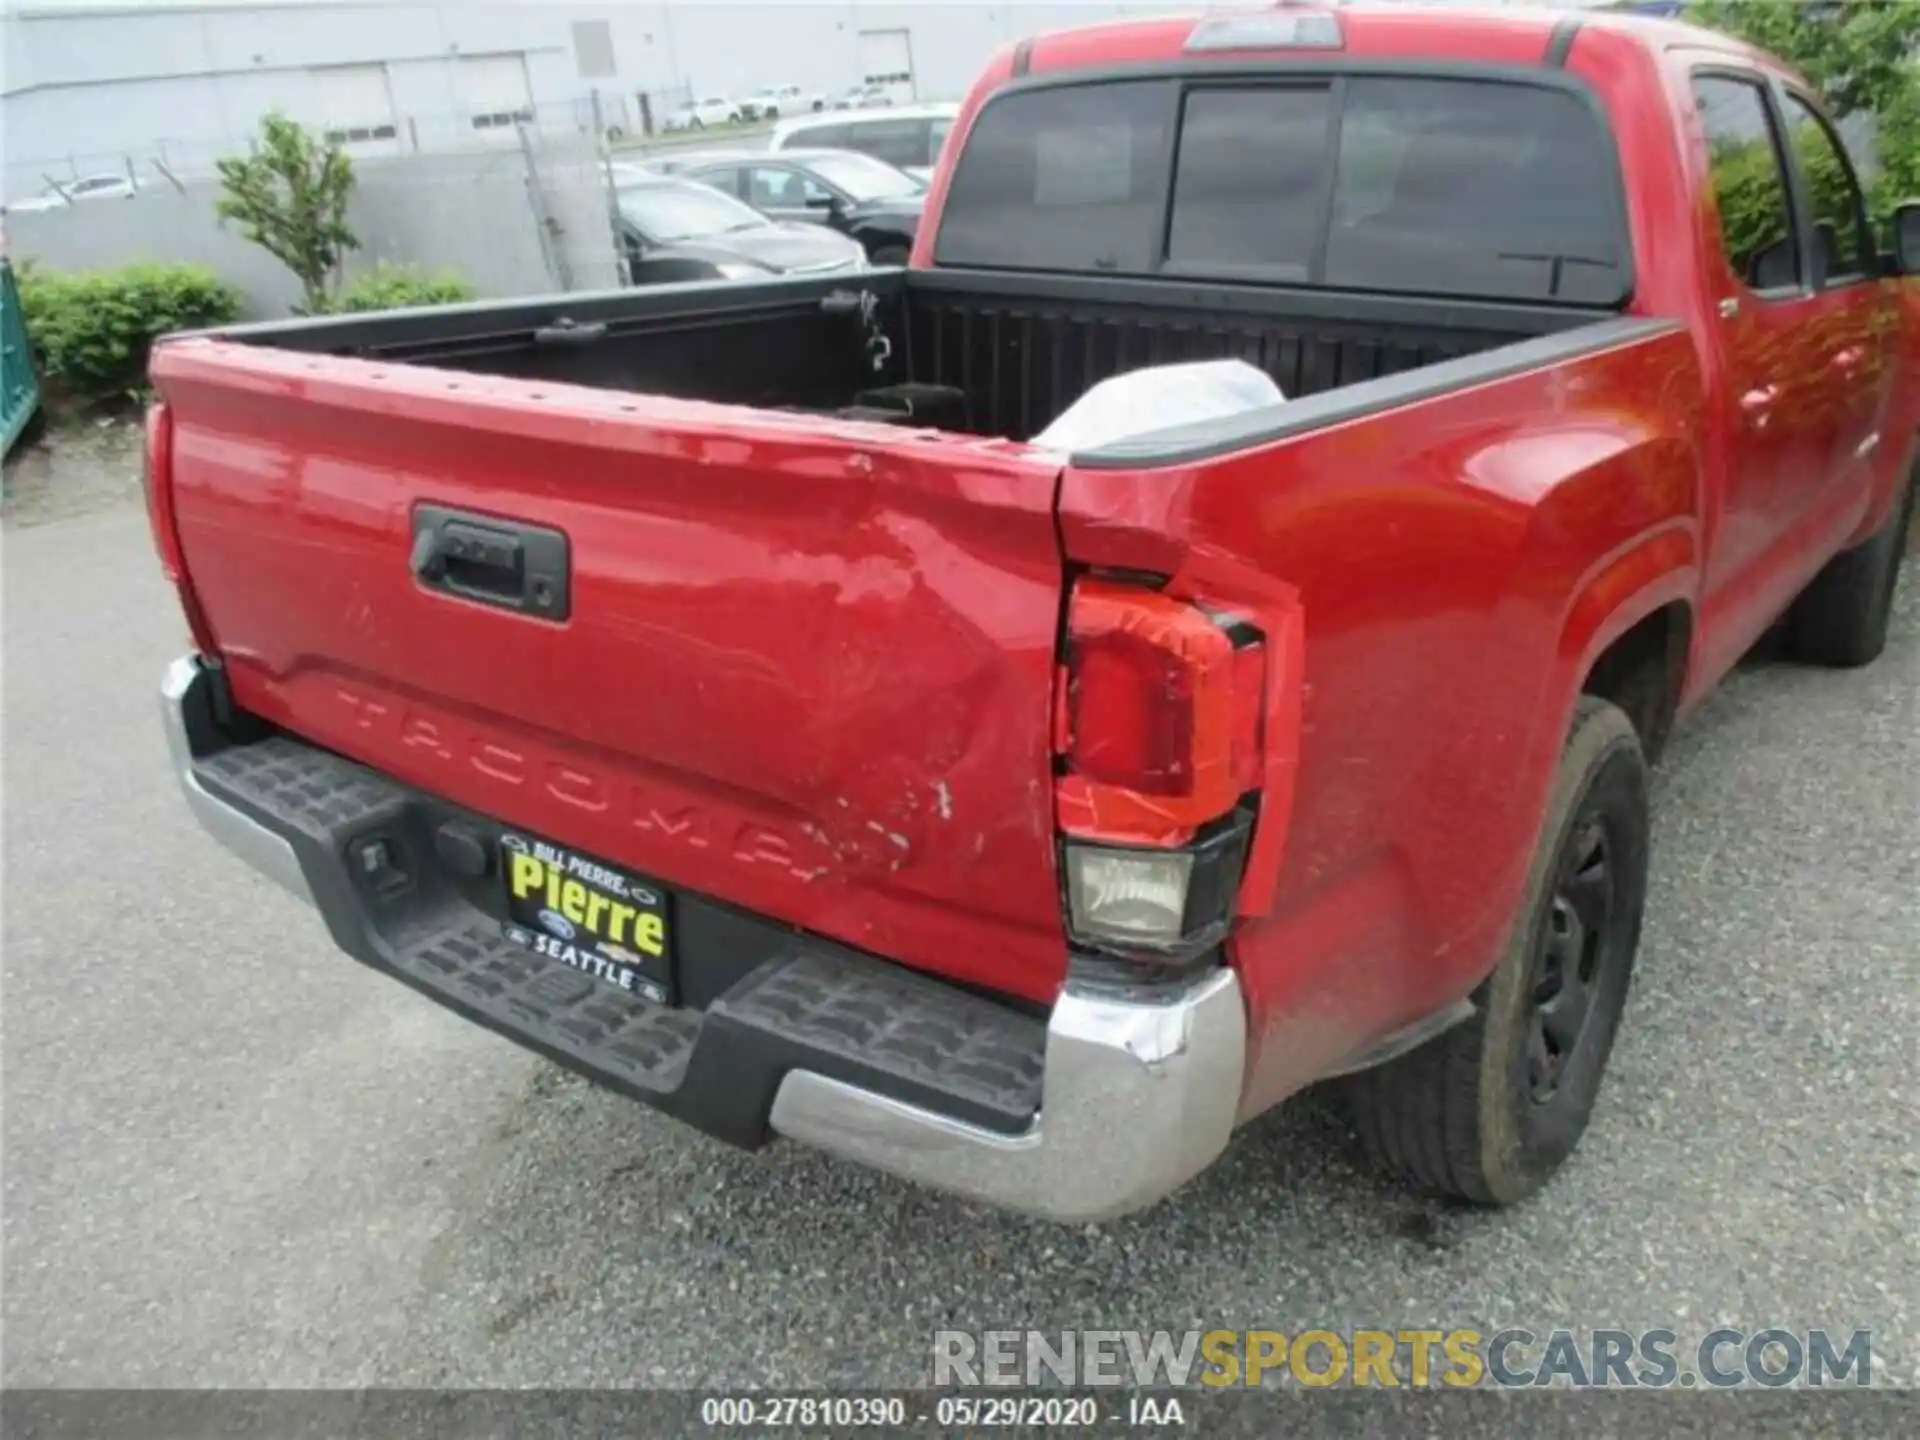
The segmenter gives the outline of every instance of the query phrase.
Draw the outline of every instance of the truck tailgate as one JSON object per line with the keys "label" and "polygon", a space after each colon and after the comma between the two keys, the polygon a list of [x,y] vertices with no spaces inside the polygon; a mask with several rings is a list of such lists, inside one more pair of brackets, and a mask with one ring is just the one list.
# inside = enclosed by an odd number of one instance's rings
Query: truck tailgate
{"label": "truck tailgate", "polygon": [[[172,507],[187,576],[242,709],[438,796],[643,874],[946,976],[1040,999],[1052,998],[1066,962],[1054,858],[1048,715],[1063,580],[1053,515],[1057,468],[1018,445],[189,338],[158,349],[152,375],[170,417]],[[420,506],[556,530],[566,536],[570,605],[564,620],[523,613],[426,587],[409,564]]]}

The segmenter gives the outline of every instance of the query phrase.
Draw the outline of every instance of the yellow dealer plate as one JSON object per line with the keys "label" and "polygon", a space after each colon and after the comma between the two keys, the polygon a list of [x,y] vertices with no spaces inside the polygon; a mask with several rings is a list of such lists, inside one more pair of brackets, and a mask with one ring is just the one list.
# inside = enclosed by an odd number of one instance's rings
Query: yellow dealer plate
{"label": "yellow dealer plate", "polygon": [[501,871],[506,890],[507,916],[504,932],[514,942],[581,971],[620,990],[664,1004],[675,1003],[670,897],[660,888],[593,859],[548,842],[509,832],[501,837]]}

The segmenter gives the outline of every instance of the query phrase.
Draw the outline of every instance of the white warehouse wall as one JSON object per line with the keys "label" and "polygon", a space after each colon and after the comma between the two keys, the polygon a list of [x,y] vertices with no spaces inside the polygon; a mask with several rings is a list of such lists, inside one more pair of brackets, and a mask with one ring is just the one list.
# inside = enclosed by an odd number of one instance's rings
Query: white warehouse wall
{"label": "white warehouse wall", "polygon": [[916,79],[922,98],[958,98],[997,45],[1031,34],[1121,15],[1164,13],[1182,8],[1179,3],[991,3],[863,4],[672,4],[564,7],[572,18],[593,17],[609,20],[625,90],[664,90],[677,85],[734,95],[782,82],[831,93],[845,90],[858,80],[857,44],[860,31],[906,29],[910,33]]}
{"label": "white warehouse wall", "polygon": [[[956,98],[997,44],[1037,31],[1170,7],[1151,3],[798,3],[703,0],[647,4],[479,3],[475,0],[119,0],[12,0],[4,15],[4,68],[0,68],[0,125],[7,199],[39,191],[43,172],[59,176],[161,160],[184,172],[205,173],[213,159],[242,145],[264,111],[277,106],[306,121],[321,118],[312,71],[332,66],[382,65],[404,146],[410,119],[424,149],[466,137],[455,64],[460,55],[521,54],[542,124],[584,123],[591,94],[601,92],[611,121],[638,122],[637,94],[652,94],[656,107],[693,90],[739,94],[782,82],[835,93],[856,82],[860,31],[907,29],[922,98]],[[606,22],[617,68],[611,77],[584,78],[573,49],[573,23]]]}

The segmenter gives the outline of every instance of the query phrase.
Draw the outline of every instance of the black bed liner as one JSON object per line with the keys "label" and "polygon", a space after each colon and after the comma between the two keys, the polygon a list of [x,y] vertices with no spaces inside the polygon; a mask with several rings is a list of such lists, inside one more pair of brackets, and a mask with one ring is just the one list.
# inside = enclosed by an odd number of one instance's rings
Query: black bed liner
{"label": "black bed liner", "polygon": [[[882,270],[860,277],[705,283],[234,327],[219,334],[248,343],[774,409],[847,410],[867,390],[904,383],[953,387],[964,393],[964,421],[945,428],[1018,439],[1031,438],[1096,381],[1143,366],[1190,359],[1241,358],[1267,372],[1294,401],[1618,319],[1614,312],[1583,307],[1430,299],[1216,282],[943,270]],[[876,367],[874,338],[885,335],[885,360]]]}

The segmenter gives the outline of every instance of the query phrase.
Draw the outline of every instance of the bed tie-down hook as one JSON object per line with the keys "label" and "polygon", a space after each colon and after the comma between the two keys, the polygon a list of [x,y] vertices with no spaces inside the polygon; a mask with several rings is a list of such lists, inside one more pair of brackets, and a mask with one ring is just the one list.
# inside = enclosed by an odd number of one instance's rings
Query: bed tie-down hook
{"label": "bed tie-down hook", "polygon": [[842,314],[857,310],[865,331],[865,343],[873,371],[878,373],[884,370],[891,356],[891,341],[877,317],[879,298],[872,290],[864,289],[858,292],[834,290],[821,299],[821,309],[827,313]]}
{"label": "bed tie-down hook", "polygon": [[891,342],[877,319],[878,296],[870,290],[863,290],[860,295],[860,310],[862,321],[867,333],[866,344],[871,361],[871,368],[876,374],[883,371],[891,354]]}

